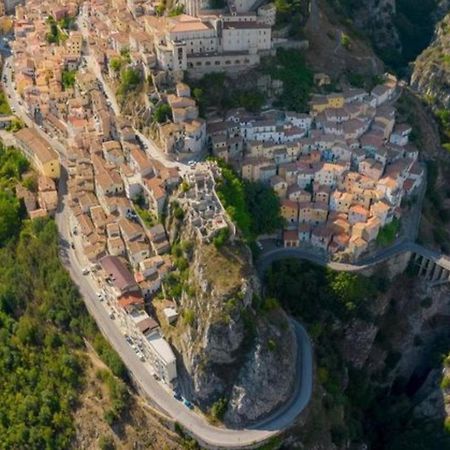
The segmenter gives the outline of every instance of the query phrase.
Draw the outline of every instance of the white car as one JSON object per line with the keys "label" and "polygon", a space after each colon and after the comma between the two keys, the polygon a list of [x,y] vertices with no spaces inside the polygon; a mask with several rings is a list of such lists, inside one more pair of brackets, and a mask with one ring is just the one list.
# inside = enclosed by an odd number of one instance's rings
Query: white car
{"label": "white car", "polygon": [[263,246],[261,242],[257,240],[256,243],[257,247],[261,250],[263,250]]}
{"label": "white car", "polygon": [[90,272],[89,268],[85,267],[82,271],[83,276],[84,275],[88,275]]}

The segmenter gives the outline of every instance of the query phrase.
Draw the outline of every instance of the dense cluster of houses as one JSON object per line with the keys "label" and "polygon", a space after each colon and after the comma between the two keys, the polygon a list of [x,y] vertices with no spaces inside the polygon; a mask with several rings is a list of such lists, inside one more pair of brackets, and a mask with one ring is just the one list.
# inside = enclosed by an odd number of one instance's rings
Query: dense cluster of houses
{"label": "dense cluster of houses", "polygon": [[36,192],[20,184],[16,185],[16,197],[22,200],[28,215],[32,220],[39,217],[53,216],[55,214],[58,204],[58,195],[55,182],[52,178],[47,177],[44,175],[39,175],[37,179],[37,188]]}
{"label": "dense cluster of houses", "polygon": [[[67,150],[69,224],[74,247],[79,250],[86,265],[85,273],[91,271],[103,288],[99,298],[108,300],[118,322],[137,346],[140,352],[152,365],[156,375],[167,383],[173,383],[176,377],[176,360],[157,323],[148,313],[145,307],[160,289],[165,274],[173,268],[169,253],[170,247],[164,227],[159,222],[169,196],[182,179],[177,169],[163,165],[145,152],[130,123],[122,117],[116,117],[96,75],[83,62],[81,56],[83,37],[78,31],[59,30],[62,37],[58,43],[49,43],[46,38],[49,28],[48,16],[52,16],[57,22],[66,17],[75,17],[78,13],[78,3],[30,1],[17,8],[14,28],[16,39],[12,44],[15,57],[13,66],[15,87],[23,101],[23,106],[30,116],[50,134],[64,143]],[[37,196],[20,186],[18,194],[23,199],[31,218],[56,211],[57,197],[54,181],[60,177],[60,157],[39,134],[35,129],[24,128],[15,134],[15,140],[39,172]],[[120,13],[114,17],[105,1],[102,8],[92,7],[96,14],[93,18],[99,25],[97,31],[105,30],[101,14],[105,15],[124,31]],[[144,55],[145,41],[126,28],[132,55]],[[74,71],[74,85],[63,85],[63,71]],[[179,96],[173,96],[173,107],[177,113],[176,98],[187,98],[185,86],[179,85]],[[168,322],[175,320],[177,313],[175,305],[165,309]],[[113,41],[108,30],[103,49],[111,56],[117,51],[108,52]],[[136,204],[147,213],[144,218],[136,214]],[[195,111],[188,110],[188,114],[194,115]],[[182,115],[182,104],[178,112]]]}
{"label": "dense cluster of houses", "polygon": [[[154,369],[160,378],[170,384],[176,376],[175,358],[154,319],[145,311],[144,303],[151,300],[160,289],[165,274],[172,269],[172,261],[168,254],[170,247],[164,227],[158,222],[170,192],[177,187],[181,179],[177,169],[167,168],[149,157],[136,142],[125,141],[123,135],[117,140],[109,140],[86,146],[74,145],[71,149],[69,159],[68,203],[70,210],[70,226],[75,239],[79,241],[84,255],[93,268],[100,267],[96,274],[106,293],[121,324],[142,348],[143,352],[152,363]],[[136,214],[135,201],[144,207],[154,220],[150,223]]]}
{"label": "dense cluster of houses", "polygon": [[287,223],[282,237],[285,247],[310,245],[331,253],[346,253],[355,259],[368,249],[369,243],[376,238],[381,228],[400,215],[400,206],[403,198],[414,196],[422,181],[425,172],[418,161],[418,149],[408,141],[412,130],[408,124],[396,123],[396,111],[391,102],[397,94],[397,80],[387,74],[385,82],[375,87],[370,94],[361,89],[351,88],[341,93],[314,96],[310,103],[310,114],[274,111],[256,115],[240,109],[229,111],[223,121],[213,121],[207,124],[208,141],[213,153],[235,165],[241,172],[243,178],[270,184],[280,197],[283,217]]}

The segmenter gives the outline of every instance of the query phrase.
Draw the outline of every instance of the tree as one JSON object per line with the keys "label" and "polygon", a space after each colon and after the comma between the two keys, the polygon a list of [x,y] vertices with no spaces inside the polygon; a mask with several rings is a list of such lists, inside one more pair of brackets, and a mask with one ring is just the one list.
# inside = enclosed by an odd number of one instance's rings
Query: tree
{"label": "tree", "polygon": [[76,75],[76,71],[63,70],[62,75],[62,83],[64,90],[71,88],[75,85]]}
{"label": "tree", "polygon": [[159,123],[162,123],[166,121],[171,117],[172,111],[169,105],[164,103],[159,105],[155,108],[153,115],[154,120]]}
{"label": "tree", "polygon": [[283,227],[284,221],[281,215],[280,202],[279,198],[271,187],[259,182],[245,182],[245,193],[247,206],[252,219],[252,233],[257,236],[261,234],[271,233]]}
{"label": "tree", "polygon": [[121,83],[118,89],[118,95],[124,95],[131,91],[136,90],[139,85],[142,81],[140,72],[136,69],[131,67],[127,67],[121,71],[120,76]]}
{"label": "tree", "polygon": [[0,191],[0,247],[4,246],[10,239],[16,236],[20,228],[21,219],[20,216],[20,202],[12,194],[5,191]]}
{"label": "tree", "polygon": [[119,73],[122,66],[122,59],[117,57],[113,57],[110,61],[110,66],[114,72]]}

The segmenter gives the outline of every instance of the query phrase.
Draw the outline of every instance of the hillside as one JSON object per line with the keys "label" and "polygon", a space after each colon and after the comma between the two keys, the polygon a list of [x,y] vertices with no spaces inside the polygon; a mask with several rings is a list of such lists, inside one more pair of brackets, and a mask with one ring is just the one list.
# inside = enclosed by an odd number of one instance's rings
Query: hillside
{"label": "hillside", "polygon": [[435,23],[442,18],[448,10],[449,5],[447,0],[364,0],[360,1],[348,0],[327,0],[341,20],[351,24],[361,33],[370,39],[379,57],[390,67],[397,71],[406,72],[407,64],[415,59],[429,44],[433,36]]}
{"label": "hillside", "polygon": [[416,60],[414,64],[414,69],[411,79],[411,85],[434,106],[438,108],[450,108],[450,13],[437,25],[434,39],[430,46],[423,51]]}
{"label": "hillside", "polygon": [[431,293],[424,282],[418,278],[412,265],[402,274],[390,281],[388,272],[383,267],[372,277],[330,271],[310,264],[292,260],[277,262],[267,276],[267,287],[271,295],[276,295],[283,307],[306,325],[315,346],[316,384],[312,400],[307,415],[303,415],[290,435],[292,448],[298,445],[302,448],[330,450],[334,449],[367,448],[394,450],[441,450],[450,446],[450,436],[444,428],[446,414],[439,373],[450,345],[448,287],[435,288]]}

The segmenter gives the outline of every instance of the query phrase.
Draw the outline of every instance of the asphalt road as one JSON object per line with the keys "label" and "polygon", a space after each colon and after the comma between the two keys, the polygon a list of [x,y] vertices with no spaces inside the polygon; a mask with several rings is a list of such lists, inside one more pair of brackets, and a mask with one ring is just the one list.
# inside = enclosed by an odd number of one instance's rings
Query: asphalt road
{"label": "asphalt road", "polygon": [[[95,320],[99,328],[122,359],[133,378],[158,407],[174,420],[178,422],[204,445],[222,448],[240,448],[260,443],[278,434],[291,425],[309,402],[312,390],[312,347],[305,329],[299,324],[293,321],[298,343],[298,379],[294,394],[289,403],[261,422],[245,429],[233,430],[210,425],[204,416],[188,409],[173,397],[171,392],[151,376],[147,368],[138,358],[126,341],[119,328],[109,316],[108,312],[97,297],[99,287],[91,277],[82,275],[82,267],[71,247],[66,191],[67,173],[65,168],[66,146],[46,134],[41,128],[37,127],[26,113],[17,94],[12,85],[12,73],[10,65],[5,65],[3,74],[6,78],[4,85],[5,92],[10,96],[9,100],[17,115],[30,127],[34,128],[60,155],[63,168],[59,186],[60,202],[55,218],[60,235],[61,260],[79,289],[89,312]],[[180,163],[173,164],[186,167]]]}
{"label": "asphalt road", "polygon": [[325,266],[335,271],[358,272],[371,267],[402,253],[411,252],[425,257],[450,270],[450,260],[447,256],[410,241],[399,242],[391,246],[381,250],[374,255],[354,263],[342,263],[329,261],[327,257],[316,252],[299,247],[295,248],[274,248],[269,241],[262,241],[263,247],[263,251],[257,261],[257,269],[261,275],[273,262],[284,259],[291,258],[306,260],[321,266]]}

